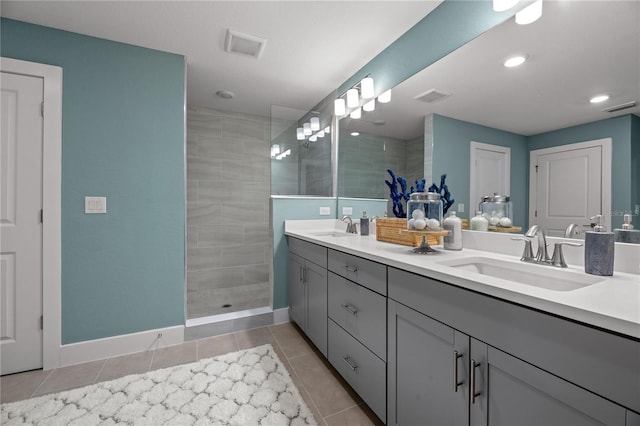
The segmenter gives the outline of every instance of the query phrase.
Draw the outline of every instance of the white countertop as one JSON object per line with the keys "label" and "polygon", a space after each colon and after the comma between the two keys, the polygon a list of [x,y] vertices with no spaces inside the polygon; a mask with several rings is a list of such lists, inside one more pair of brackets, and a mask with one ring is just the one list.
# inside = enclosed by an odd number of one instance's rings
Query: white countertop
{"label": "white countertop", "polygon": [[[285,234],[294,237],[400,269],[546,312],[624,335],[640,340],[640,275],[616,272],[610,277],[602,277],[586,274],[582,265],[559,269],[544,265],[536,265],[520,262],[521,251],[516,250],[512,256],[488,251],[465,248],[460,251],[448,251],[437,245],[438,254],[424,255],[412,253],[410,247],[377,241],[375,235],[363,236],[354,234],[348,236],[316,235],[331,231],[344,232],[345,224],[334,220],[285,221]],[[542,268],[541,274],[550,276],[545,288],[492,277],[446,265],[446,263],[458,263],[467,258],[489,258],[510,263],[528,270]],[[553,273],[581,282],[596,282],[581,288],[567,291],[553,290]]]}

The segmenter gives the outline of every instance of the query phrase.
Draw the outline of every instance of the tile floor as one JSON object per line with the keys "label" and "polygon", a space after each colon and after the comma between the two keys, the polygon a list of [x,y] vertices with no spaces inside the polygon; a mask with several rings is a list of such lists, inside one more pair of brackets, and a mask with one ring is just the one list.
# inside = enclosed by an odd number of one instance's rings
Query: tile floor
{"label": "tile floor", "polygon": [[293,323],[285,323],[186,342],[182,345],[174,346],[45,371],[37,370],[0,377],[1,402],[9,402],[83,386],[132,374],[189,362],[226,353],[270,343],[289,372],[295,384],[320,425],[381,425],[382,423],[354,392]]}

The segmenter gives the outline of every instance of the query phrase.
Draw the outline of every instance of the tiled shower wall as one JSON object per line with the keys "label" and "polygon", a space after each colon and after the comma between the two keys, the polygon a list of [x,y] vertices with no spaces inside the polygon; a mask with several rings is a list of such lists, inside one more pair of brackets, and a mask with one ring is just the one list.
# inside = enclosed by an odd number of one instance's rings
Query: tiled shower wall
{"label": "tiled shower wall", "polygon": [[271,305],[272,293],[269,278],[272,247],[269,232],[270,159],[269,118],[189,106],[187,113],[187,315],[188,319]]}

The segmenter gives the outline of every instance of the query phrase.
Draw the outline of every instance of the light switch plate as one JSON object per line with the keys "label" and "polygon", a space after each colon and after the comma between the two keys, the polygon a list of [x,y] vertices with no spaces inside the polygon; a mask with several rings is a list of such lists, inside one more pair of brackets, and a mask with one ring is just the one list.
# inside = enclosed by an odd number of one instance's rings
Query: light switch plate
{"label": "light switch plate", "polygon": [[106,214],[106,197],[85,196],[85,214]]}
{"label": "light switch plate", "polygon": [[352,215],[353,213],[353,208],[351,207],[343,207],[342,212],[343,215]]}
{"label": "light switch plate", "polygon": [[458,203],[458,210],[456,210],[460,213],[463,213],[464,211],[464,204],[462,203]]}
{"label": "light switch plate", "polygon": [[319,210],[319,214],[322,216],[327,216],[331,214],[331,208],[327,206],[328,207],[320,207]]}

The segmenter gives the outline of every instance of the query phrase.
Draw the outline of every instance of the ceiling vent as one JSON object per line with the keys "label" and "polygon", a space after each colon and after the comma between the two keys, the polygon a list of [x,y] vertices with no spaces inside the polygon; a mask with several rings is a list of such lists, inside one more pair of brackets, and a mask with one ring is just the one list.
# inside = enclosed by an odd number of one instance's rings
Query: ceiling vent
{"label": "ceiling vent", "polygon": [[638,104],[635,100],[630,102],[602,109],[603,112],[607,112],[611,113],[615,112],[634,107]]}
{"label": "ceiling vent", "polygon": [[434,103],[442,100],[452,95],[438,89],[432,89],[415,97],[416,100],[427,103]]}
{"label": "ceiling vent", "polygon": [[225,44],[225,52],[235,53],[247,56],[258,58],[260,57],[264,50],[267,40],[256,36],[245,34],[229,29],[227,29]]}

